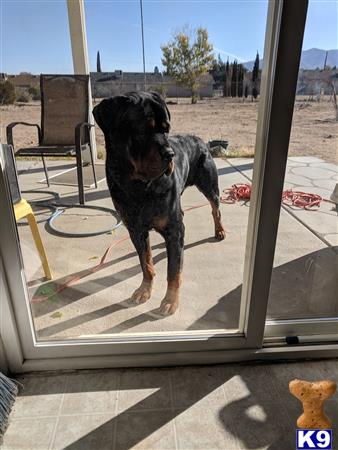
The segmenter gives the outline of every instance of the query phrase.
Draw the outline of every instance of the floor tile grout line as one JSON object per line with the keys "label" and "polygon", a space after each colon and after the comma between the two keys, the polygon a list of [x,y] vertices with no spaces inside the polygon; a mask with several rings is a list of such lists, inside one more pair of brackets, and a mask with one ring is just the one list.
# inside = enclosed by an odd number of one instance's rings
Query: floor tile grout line
{"label": "floor tile grout line", "polygon": [[56,419],[50,442],[48,449],[51,450],[54,444],[56,436],[57,428],[59,423],[60,415],[62,409],[66,391],[67,390],[68,382],[68,375],[65,375],[65,379],[64,386],[58,411],[56,418]]}
{"label": "floor tile grout line", "polygon": [[225,385],[224,381],[221,386],[221,388],[225,402],[227,402],[227,398],[225,390],[225,388],[224,383]]}
{"label": "floor tile grout line", "polygon": [[116,396],[115,413],[114,422],[112,428],[112,450],[116,450],[117,436],[117,425],[119,410],[119,395],[121,383],[122,372],[118,372],[118,374],[116,382]]}
{"label": "floor tile grout line", "polygon": [[179,410],[183,408],[181,407],[172,407],[168,406],[170,407],[154,408],[131,408],[133,409],[132,411],[128,411],[129,408],[125,409],[119,409],[118,412],[119,414],[123,413],[132,415],[133,414],[138,414],[144,412],[159,412],[166,411]]}
{"label": "floor tile grout line", "polygon": [[[174,393],[174,391],[173,386],[174,386],[172,377],[173,375],[173,371],[169,371],[169,393],[171,409],[172,412],[175,412]],[[172,420],[173,422],[173,430],[174,438],[175,450],[178,450],[179,446],[178,441],[178,433],[176,425],[176,415],[174,415]]]}
{"label": "floor tile grout line", "polygon": [[128,412],[124,409],[118,409],[117,412],[115,407],[114,410],[109,410],[97,412],[86,412],[82,413],[80,412],[68,413],[49,415],[41,415],[17,416],[12,418],[12,420],[19,420],[38,419],[63,417],[92,416],[108,415],[113,412],[118,414],[124,413],[133,415],[134,414],[147,413],[151,412],[174,411],[179,411],[185,408],[182,406],[178,406],[176,407],[150,408],[146,408],[134,409],[134,407],[132,412]]}
{"label": "floor tile grout line", "polygon": [[[223,382],[221,386],[221,390],[222,390],[224,400],[226,405],[228,401],[228,398],[226,394],[225,387],[225,383]],[[238,439],[236,437],[236,447],[231,450],[241,450]],[[225,449],[226,449],[228,444],[226,440],[225,436],[223,436],[224,448]]]}
{"label": "floor tile grout line", "polygon": [[[228,400],[228,399],[226,395],[224,383],[225,385],[224,381],[221,385],[221,389],[223,394],[223,398],[225,402],[225,406],[227,404]],[[226,439],[225,435],[223,435],[224,450],[225,449],[229,449],[227,440]],[[241,450],[240,446],[239,448],[239,443],[237,437],[236,440],[236,447],[233,447],[231,450]]]}

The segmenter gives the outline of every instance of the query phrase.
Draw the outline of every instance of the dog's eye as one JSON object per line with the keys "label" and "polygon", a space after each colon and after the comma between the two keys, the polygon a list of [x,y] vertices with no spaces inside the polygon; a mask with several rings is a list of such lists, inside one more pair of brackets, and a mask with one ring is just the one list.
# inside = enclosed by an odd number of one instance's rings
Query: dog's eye
{"label": "dog's eye", "polygon": [[169,133],[170,127],[170,123],[165,121],[166,122],[162,122],[161,125],[164,133]]}
{"label": "dog's eye", "polygon": [[154,128],[156,127],[156,123],[154,118],[150,118],[149,120],[148,118],[148,124],[149,128],[155,129]]}

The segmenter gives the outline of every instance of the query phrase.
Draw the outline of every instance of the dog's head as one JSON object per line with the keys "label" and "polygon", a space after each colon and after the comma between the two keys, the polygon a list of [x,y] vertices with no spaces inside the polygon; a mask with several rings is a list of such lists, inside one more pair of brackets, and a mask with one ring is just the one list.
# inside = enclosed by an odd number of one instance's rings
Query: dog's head
{"label": "dog's head", "polygon": [[107,156],[109,157],[109,152],[114,152],[115,156],[128,160],[132,169],[131,177],[145,181],[156,179],[164,173],[171,174],[174,169],[173,157],[175,153],[170,146],[167,137],[170,127],[170,114],[163,98],[156,93],[132,93],[127,94],[103,100],[94,108],[93,113],[95,119],[105,136]]}

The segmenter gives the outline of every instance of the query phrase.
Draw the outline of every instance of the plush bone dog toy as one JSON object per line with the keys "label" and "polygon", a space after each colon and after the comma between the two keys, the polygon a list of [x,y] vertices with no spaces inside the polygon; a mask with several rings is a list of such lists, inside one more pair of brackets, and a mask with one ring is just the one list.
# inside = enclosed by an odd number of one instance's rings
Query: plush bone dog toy
{"label": "plush bone dog toy", "polygon": [[289,389],[292,394],[302,402],[304,411],[297,421],[297,427],[305,429],[327,429],[332,427],[332,424],[329,418],[324,414],[323,407],[324,401],[333,395],[336,390],[336,383],[332,381],[327,380],[315,382],[311,382],[295,379],[289,383]]}

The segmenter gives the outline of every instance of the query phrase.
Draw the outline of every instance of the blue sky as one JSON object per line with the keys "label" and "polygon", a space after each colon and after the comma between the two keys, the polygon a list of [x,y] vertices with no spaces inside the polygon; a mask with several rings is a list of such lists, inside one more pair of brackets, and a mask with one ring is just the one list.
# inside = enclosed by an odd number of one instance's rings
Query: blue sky
{"label": "blue sky", "polygon": [[[146,61],[146,69],[152,71],[155,65],[161,67],[161,54],[160,45],[170,40],[172,32],[188,24],[192,29],[201,26],[208,28],[210,41],[214,46],[215,54],[221,53],[223,59],[236,57],[240,62],[254,59],[257,49],[262,57],[268,1],[264,0],[206,0],[202,1],[190,0],[143,0]],[[72,73],[72,62],[66,0],[1,0],[1,72],[14,73],[25,71],[36,73]],[[142,71],[140,13],[139,0],[85,0],[85,7],[88,47],[91,70],[96,69],[96,52],[100,49],[102,70],[111,71],[117,69],[128,71]],[[337,1],[310,1],[303,50],[315,47],[325,49],[337,49]]]}

